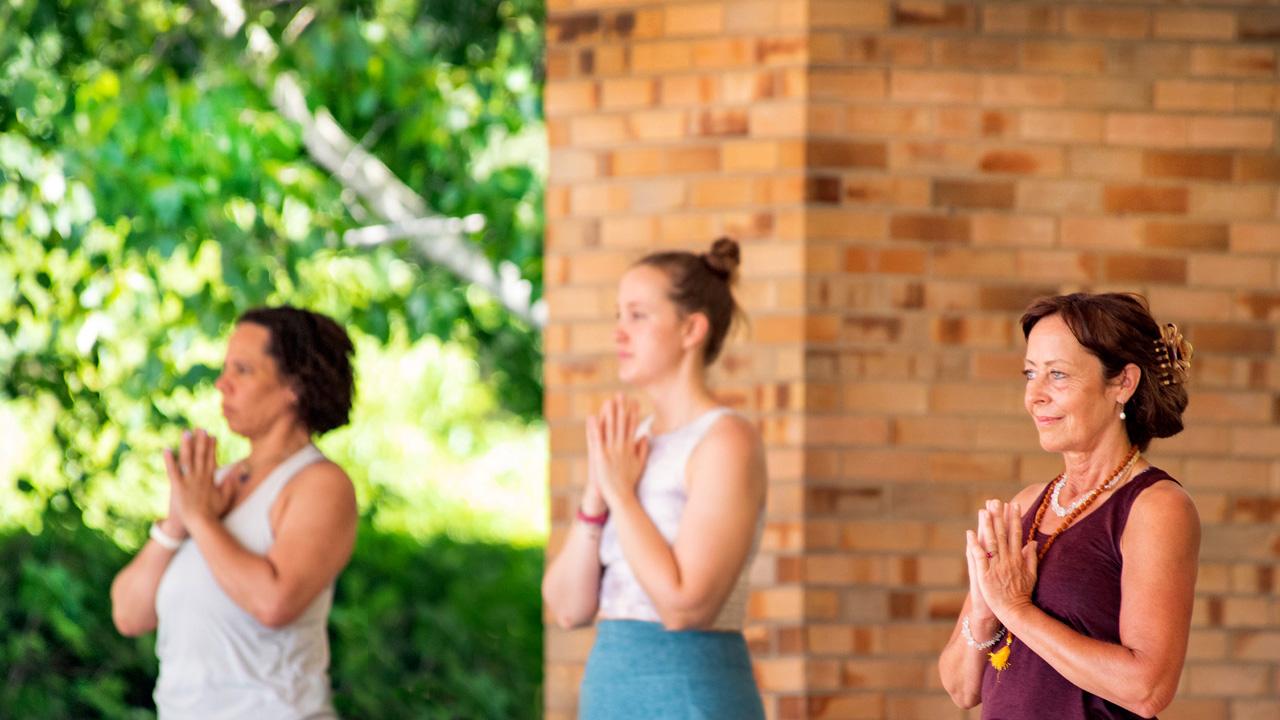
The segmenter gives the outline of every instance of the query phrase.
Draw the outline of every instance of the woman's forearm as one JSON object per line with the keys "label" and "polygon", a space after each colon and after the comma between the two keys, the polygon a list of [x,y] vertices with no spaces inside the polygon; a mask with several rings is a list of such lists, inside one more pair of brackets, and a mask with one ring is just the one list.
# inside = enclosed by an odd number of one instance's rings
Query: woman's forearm
{"label": "woman's forearm", "polygon": [[955,629],[939,660],[939,672],[943,686],[957,707],[970,708],[980,704],[983,677],[988,661],[988,653],[997,649],[1000,643],[985,649],[970,647],[960,630],[965,617],[970,617],[970,632],[976,643],[984,643],[996,637],[1002,625],[993,617],[975,619],[968,615],[966,610],[957,621]]}
{"label": "woman's forearm", "polygon": [[281,587],[279,574],[274,566],[266,557],[255,554],[243,547],[216,518],[199,518],[188,521],[188,530],[197,544],[217,583],[237,605],[268,627],[279,627],[291,621],[293,612],[285,606],[285,589]]}
{"label": "woman's forearm", "polygon": [[700,627],[713,619],[714,611],[708,597],[698,597],[685,582],[674,550],[650,518],[637,498],[633,496],[616,502],[613,511],[622,551],[637,580],[650,599],[662,622],[669,629],[684,629]]}
{"label": "woman's forearm", "polygon": [[154,541],[148,540],[132,560],[115,576],[110,590],[113,623],[122,635],[132,637],[152,631],[156,628],[158,621],[156,610],[156,594],[163,575],[175,551],[162,547]]}
{"label": "woman's forearm", "polygon": [[1145,717],[1154,716],[1171,701],[1180,675],[1181,663],[1171,664],[1158,657],[1143,654],[1122,645],[1084,636],[1029,603],[1005,611],[1003,619],[1010,632],[1069,682],[1085,691],[1121,706]]}
{"label": "woman's forearm", "polygon": [[567,629],[587,624],[595,617],[599,603],[601,568],[599,557],[599,538],[601,530],[598,526],[576,521],[572,525],[565,543],[546,571],[542,585],[542,595],[557,624],[561,627]]}

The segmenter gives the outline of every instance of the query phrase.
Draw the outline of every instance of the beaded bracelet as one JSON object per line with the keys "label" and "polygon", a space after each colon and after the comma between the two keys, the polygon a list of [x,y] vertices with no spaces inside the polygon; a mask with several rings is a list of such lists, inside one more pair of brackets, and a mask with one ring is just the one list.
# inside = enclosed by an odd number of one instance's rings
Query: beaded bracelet
{"label": "beaded bracelet", "polygon": [[961,630],[962,635],[969,647],[979,650],[986,650],[994,646],[1002,640],[1007,632],[1005,627],[1001,626],[994,637],[988,641],[980,643],[973,637],[970,627],[969,619],[966,615],[963,619]]}

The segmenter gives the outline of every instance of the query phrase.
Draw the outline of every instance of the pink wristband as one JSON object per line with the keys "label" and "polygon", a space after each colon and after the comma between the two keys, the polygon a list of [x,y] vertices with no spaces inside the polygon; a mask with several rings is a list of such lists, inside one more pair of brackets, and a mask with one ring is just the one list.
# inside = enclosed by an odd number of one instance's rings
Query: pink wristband
{"label": "pink wristband", "polygon": [[578,520],[588,524],[602,526],[606,523],[609,513],[607,509],[602,513],[598,515],[588,515],[579,507],[576,512],[576,517]]}

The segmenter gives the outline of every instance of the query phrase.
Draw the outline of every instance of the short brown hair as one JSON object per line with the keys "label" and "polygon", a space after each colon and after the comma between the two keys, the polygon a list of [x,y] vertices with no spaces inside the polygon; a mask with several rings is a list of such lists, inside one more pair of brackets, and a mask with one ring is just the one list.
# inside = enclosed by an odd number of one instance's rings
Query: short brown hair
{"label": "short brown hair", "polygon": [[293,389],[297,397],[299,418],[310,432],[320,434],[347,424],[354,394],[354,379],[351,361],[354,349],[348,334],[336,321],[322,314],[289,306],[257,308],[247,311],[237,320],[237,324],[250,323],[264,327],[269,333],[267,352],[274,360],[282,377]]}
{"label": "short brown hair", "polygon": [[1151,314],[1146,299],[1135,293],[1075,293],[1038,299],[1031,304],[1020,319],[1025,339],[1040,320],[1056,315],[1061,317],[1079,343],[1101,361],[1106,380],[1115,379],[1130,362],[1141,370],[1141,377],[1134,393],[1125,404],[1125,425],[1129,441],[1145,452],[1153,438],[1173,437],[1183,429],[1182,415],[1188,403],[1185,373],[1161,367],[1167,356],[1162,355],[1163,342],[1161,329]]}
{"label": "short brown hair", "polygon": [[667,277],[671,287],[668,297],[684,314],[702,313],[707,317],[709,326],[703,360],[705,365],[709,365],[718,357],[730,328],[741,313],[732,291],[741,258],[738,242],[722,236],[714,242],[708,252],[696,254],[686,251],[669,251],[650,254],[636,262],[636,266],[650,266],[661,270]]}

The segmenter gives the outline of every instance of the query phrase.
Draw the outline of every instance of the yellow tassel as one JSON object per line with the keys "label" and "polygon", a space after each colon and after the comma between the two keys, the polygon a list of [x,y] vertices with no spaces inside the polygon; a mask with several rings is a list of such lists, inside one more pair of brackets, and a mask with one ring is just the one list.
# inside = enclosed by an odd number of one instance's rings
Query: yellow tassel
{"label": "yellow tassel", "polygon": [[1011,645],[1013,638],[1012,634],[1007,634],[1005,643],[1000,649],[988,654],[991,666],[999,672],[1005,670],[1009,665],[1009,656],[1011,652]]}

